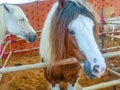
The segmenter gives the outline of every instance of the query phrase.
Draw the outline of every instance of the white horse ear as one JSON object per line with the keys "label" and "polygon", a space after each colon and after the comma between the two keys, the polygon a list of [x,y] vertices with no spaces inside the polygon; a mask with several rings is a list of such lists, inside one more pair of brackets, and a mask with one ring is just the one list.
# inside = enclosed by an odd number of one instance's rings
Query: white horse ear
{"label": "white horse ear", "polygon": [[5,10],[9,13],[11,13],[10,9],[6,6],[8,5],[3,4]]}

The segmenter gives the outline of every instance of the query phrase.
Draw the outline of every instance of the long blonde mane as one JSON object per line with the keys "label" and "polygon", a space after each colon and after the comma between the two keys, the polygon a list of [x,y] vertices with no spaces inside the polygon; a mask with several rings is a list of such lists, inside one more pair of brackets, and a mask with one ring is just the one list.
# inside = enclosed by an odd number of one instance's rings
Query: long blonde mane
{"label": "long blonde mane", "polygon": [[58,3],[55,3],[52,8],[48,14],[46,19],[45,22],[44,26],[42,30],[42,33],[40,43],[40,52],[41,58],[43,58],[45,62],[50,62],[51,54],[50,55],[51,51],[50,42],[49,40],[50,36],[50,31],[52,18],[54,13],[58,6]]}

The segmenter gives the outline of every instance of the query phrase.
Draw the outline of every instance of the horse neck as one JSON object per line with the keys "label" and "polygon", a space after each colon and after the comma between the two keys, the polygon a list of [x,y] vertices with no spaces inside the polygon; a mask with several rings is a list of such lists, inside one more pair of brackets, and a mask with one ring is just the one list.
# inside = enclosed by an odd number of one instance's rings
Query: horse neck
{"label": "horse neck", "polygon": [[66,41],[67,38],[65,38],[65,42],[66,51],[65,58],[75,57],[79,62],[83,62],[81,61],[85,60],[85,57],[83,53],[81,52],[75,39],[74,36],[73,36],[68,33],[68,41],[67,39]]}

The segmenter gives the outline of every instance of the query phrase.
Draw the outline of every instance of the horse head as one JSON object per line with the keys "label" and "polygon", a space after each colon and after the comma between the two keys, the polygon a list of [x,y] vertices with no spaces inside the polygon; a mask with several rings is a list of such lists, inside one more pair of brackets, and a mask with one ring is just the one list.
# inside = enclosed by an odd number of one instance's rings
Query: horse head
{"label": "horse head", "polygon": [[5,25],[7,32],[11,33],[11,34],[15,35],[20,38],[24,39],[28,42],[30,43],[35,41],[36,37],[37,37],[36,33],[32,27],[29,23],[27,18],[22,10],[22,8],[21,10],[18,6],[12,5],[7,5],[3,4],[4,11],[5,15]]}
{"label": "horse head", "polygon": [[[51,38],[50,36],[51,42],[53,38],[52,46],[53,45],[52,51],[54,52],[54,49],[55,51],[55,53],[51,53],[55,55],[52,55],[52,57],[56,55],[57,56],[64,57],[66,56],[64,56],[67,50],[67,49],[64,43],[67,42],[65,38],[67,37],[68,39],[68,34],[66,34],[66,32],[70,33],[75,39],[79,48],[78,50],[84,54],[86,59],[81,65],[82,65],[85,71],[89,78],[93,78],[100,77],[104,72],[106,68],[105,60],[100,51],[97,44],[94,36],[94,32],[96,32],[96,26],[97,21],[95,17],[96,17],[94,10],[92,10],[87,2],[83,0],[67,0],[65,3],[64,8],[63,6],[62,10],[58,8],[57,9],[53,17],[53,21],[51,26],[53,31],[51,31]],[[59,35],[57,34],[58,32],[59,34]],[[67,46],[68,48],[68,43]],[[54,46],[55,43],[55,47]],[[55,33],[52,33],[53,32]]]}
{"label": "horse head", "polygon": [[[82,66],[87,75],[90,79],[100,77],[105,72],[106,66],[105,60],[100,51],[96,42],[95,34],[97,31],[97,21],[96,17],[97,15],[95,11],[92,8],[89,3],[86,2],[86,0],[59,0],[59,2],[55,3],[48,14],[46,19],[45,22],[41,36],[40,45],[40,54],[43,61],[48,63],[51,65],[48,65],[47,69],[52,71],[48,73],[45,69],[45,76],[50,84],[51,88],[58,90],[60,90],[56,88],[59,88],[58,79],[61,81],[63,81],[62,79],[65,79],[64,76],[66,76],[66,74],[65,72],[70,70],[70,67],[74,66],[79,70],[82,69],[77,67],[78,66]],[[79,78],[80,74],[80,72],[76,72],[76,74],[78,75],[76,80],[73,75],[74,69],[71,74],[72,78],[67,77],[66,80],[67,80],[68,84],[68,90],[76,90],[76,84],[73,85],[70,81],[71,79],[73,82],[73,77],[76,83]],[[74,62],[73,65],[71,64],[67,66],[63,67],[64,65],[59,66],[61,67],[54,67],[55,64],[61,61],[65,61],[66,59],[71,60],[69,59],[73,57],[75,58],[73,59],[72,60],[73,63],[75,59],[77,59],[77,63],[77,66]],[[55,83],[57,83],[54,87],[54,85],[51,85]],[[57,80],[53,77],[55,76],[57,79]],[[61,73],[59,71],[60,69]]]}
{"label": "horse head", "polygon": [[[77,17],[70,22],[68,26],[69,30],[69,32],[72,32],[72,34],[76,40],[77,43],[80,51],[81,52],[85,55],[86,59],[81,65],[82,65],[87,75],[90,79],[93,78],[99,77],[104,74],[105,68],[106,70],[106,65],[105,60],[100,51],[97,44],[95,39],[95,35],[97,24],[96,16],[94,10],[91,9],[88,3],[84,0],[68,0],[72,3],[76,4],[77,7],[80,8],[81,11],[78,10],[79,13]],[[72,9],[75,10],[77,13],[77,9]]]}

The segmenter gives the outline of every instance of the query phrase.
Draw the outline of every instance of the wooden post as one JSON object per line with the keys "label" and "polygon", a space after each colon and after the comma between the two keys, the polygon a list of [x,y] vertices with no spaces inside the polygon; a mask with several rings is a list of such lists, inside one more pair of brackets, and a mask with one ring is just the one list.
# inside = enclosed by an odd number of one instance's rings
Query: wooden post
{"label": "wooden post", "polygon": [[98,84],[86,87],[83,88],[83,90],[95,90],[105,88],[111,86],[120,85],[120,79],[116,80],[111,81]]}

